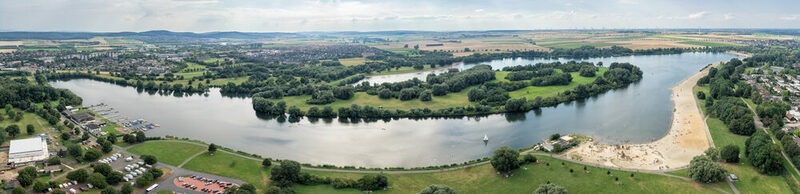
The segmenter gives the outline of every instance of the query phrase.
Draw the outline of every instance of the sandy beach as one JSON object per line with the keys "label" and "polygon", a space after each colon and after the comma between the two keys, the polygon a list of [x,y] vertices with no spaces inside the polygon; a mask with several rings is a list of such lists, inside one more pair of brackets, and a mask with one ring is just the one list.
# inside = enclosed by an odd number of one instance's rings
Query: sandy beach
{"label": "sandy beach", "polygon": [[584,143],[566,152],[561,156],[574,160],[611,167],[618,168],[649,170],[663,170],[679,168],[687,166],[693,157],[702,154],[710,145],[706,126],[697,102],[694,97],[693,88],[698,80],[708,73],[708,67],[702,71],[695,74],[671,88],[672,92],[671,100],[675,104],[672,123],[670,129],[666,135],[660,139],[649,143],[633,144],[621,144],[617,145],[599,144],[595,142]]}

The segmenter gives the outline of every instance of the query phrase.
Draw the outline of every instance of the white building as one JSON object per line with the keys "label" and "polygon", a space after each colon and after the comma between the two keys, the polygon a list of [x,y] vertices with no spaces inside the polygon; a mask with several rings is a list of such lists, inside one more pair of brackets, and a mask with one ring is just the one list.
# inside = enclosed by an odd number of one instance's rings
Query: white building
{"label": "white building", "polygon": [[32,138],[16,140],[11,140],[10,145],[8,159],[8,163],[21,164],[25,164],[31,162],[41,161],[49,158],[48,146],[46,141],[44,141],[42,137],[36,137]]}

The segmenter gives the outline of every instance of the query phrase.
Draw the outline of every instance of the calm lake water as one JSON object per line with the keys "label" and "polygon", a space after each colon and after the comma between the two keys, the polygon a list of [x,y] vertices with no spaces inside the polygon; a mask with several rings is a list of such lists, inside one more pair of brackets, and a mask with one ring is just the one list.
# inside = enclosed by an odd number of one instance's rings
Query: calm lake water
{"label": "calm lake water", "polygon": [[[151,136],[171,135],[196,139],[272,158],[297,160],[302,163],[325,164],[373,167],[416,167],[457,163],[490,156],[493,150],[502,146],[517,148],[527,147],[537,143],[554,133],[576,133],[594,136],[605,143],[648,142],[659,138],[666,134],[671,122],[673,105],[669,98],[670,88],[708,64],[729,60],[738,56],[722,53],[686,53],[674,55],[593,58],[582,60],[594,62],[602,61],[607,66],[612,62],[629,62],[638,66],[645,72],[643,80],[628,87],[615,90],[584,100],[520,114],[498,114],[481,117],[467,117],[456,119],[403,119],[388,121],[351,123],[340,122],[336,119],[312,121],[305,119],[292,123],[276,119],[260,119],[252,108],[250,98],[233,98],[221,96],[218,89],[211,89],[207,96],[197,95],[180,97],[138,92],[133,88],[85,79],[49,82],[55,87],[70,89],[84,99],[84,105],[105,103],[115,108],[131,119],[141,118],[155,122],[162,126],[146,133]],[[502,59],[480,64],[491,64],[495,69],[513,65],[523,65],[554,60]],[[458,64],[457,68],[468,68],[477,64]],[[490,139],[486,146],[482,140],[485,133]]]}

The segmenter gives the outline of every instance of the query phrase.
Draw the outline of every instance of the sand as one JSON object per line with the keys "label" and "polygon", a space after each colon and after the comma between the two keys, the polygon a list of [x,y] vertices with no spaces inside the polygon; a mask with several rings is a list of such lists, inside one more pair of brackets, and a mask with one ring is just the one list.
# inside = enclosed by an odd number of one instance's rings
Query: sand
{"label": "sand", "polygon": [[612,145],[592,142],[582,144],[561,155],[570,159],[609,167],[618,168],[648,170],[666,170],[686,167],[694,156],[701,155],[710,146],[708,130],[701,112],[693,93],[693,88],[698,80],[707,74],[708,70],[706,69],[691,76],[672,88],[672,94],[671,99],[675,104],[672,124],[667,134],[660,139],[649,143]]}

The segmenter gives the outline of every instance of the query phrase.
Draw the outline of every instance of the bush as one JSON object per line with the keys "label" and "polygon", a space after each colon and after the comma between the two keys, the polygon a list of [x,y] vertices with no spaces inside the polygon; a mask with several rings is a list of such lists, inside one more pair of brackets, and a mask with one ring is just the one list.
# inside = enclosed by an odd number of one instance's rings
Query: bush
{"label": "bush", "polygon": [[522,161],[526,163],[535,163],[537,160],[537,158],[533,155],[528,154],[524,156],[523,157]]}
{"label": "bush", "polygon": [[300,180],[300,165],[298,162],[289,160],[282,160],[279,166],[274,167],[271,171],[271,175],[270,178],[276,186],[282,187],[290,187],[296,183]]}
{"label": "bush", "polygon": [[80,169],[68,173],[67,175],[67,179],[74,181],[81,182],[85,182],[88,178],[88,172],[84,169]]}
{"label": "bush", "polygon": [[706,97],[705,93],[702,91],[698,91],[697,94],[697,98],[701,100],[704,100]]}
{"label": "bush", "polygon": [[740,150],[738,146],[731,144],[722,148],[720,155],[722,160],[729,163],[737,163],[739,160],[739,156]]}
{"label": "bush", "polygon": [[548,184],[543,184],[538,187],[534,192],[536,194],[566,194],[567,192],[567,190],[566,189],[562,187],[551,183],[546,183]]}
{"label": "bush", "polygon": [[707,157],[708,157],[713,161],[715,161],[719,160],[719,151],[714,147],[710,147],[704,152]]}
{"label": "bush", "polygon": [[431,185],[420,191],[420,193],[418,194],[456,194],[456,191],[453,189],[445,185]]}
{"label": "bush", "polygon": [[689,175],[694,181],[706,183],[711,183],[718,182],[724,180],[727,174],[727,170],[718,163],[713,162],[711,159],[704,155],[693,157],[693,159],[690,162]]}
{"label": "bush", "polygon": [[149,155],[141,155],[140,157],[146,164],[153,165],[157,163],[157,158],[155,156]]}

